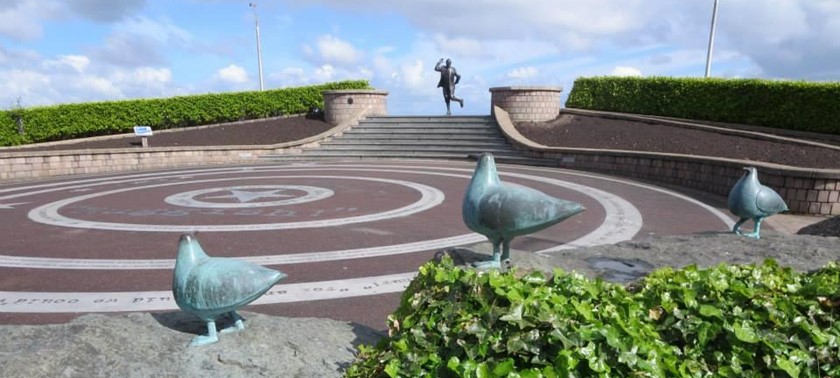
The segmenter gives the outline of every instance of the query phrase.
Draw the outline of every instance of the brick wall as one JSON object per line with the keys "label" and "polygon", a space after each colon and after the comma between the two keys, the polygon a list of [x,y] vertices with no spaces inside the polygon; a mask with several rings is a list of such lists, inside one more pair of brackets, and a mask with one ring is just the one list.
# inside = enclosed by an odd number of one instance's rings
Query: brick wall
{"label": "brick wall", "polygon": [[559,113],[561,105],[560,96],[563,88],[557,87],[518,86],[514,87],[498,87],[490,88],[491,96],[491,113],[492,115],[496,106],[505,110],[509,115],[513,122],[540,122],[550,120],[556,118]]}
{"label": "brick wall", "polygon": [[793,213],[813,215],[840,215],[840,169],[812,169],[782,166],[774,164],[708,157],[655,153],[563,148],[543,146],[526,139],[514,128],[512,118],[502,109],[497,108],[495,113],[496,119],[503,132],[516,147],[526,151],[529,156],[556,159],[559,167],[617,175],[696,189],[727,197],[732,187],[743,174],[745,166],[756,166],[761,184],[772,188],[781,195]]}
{"label": "brick wall", "polygon": [[366,116],[376,116],[387,115],[387,106],[386,97],[389,92],[374,90],[330,90],[323,93],[325,108],[324,110],[326,122],[334,126],[345,123],[351,122],[355,122]]}
{"label": "brick wall", "polygon": [[129,149],[91,150],[34,152],[0,153],[0,181],[16,181],[66,175],[91,174],[128,171],[175,168],[190,166],[202,166],[222,164],[243,164],[256,162],[259,155],[268,154],[299,153],[302,146],[286,148],[251,148],[243,146],[240,147],[227,147],[165,148]]}

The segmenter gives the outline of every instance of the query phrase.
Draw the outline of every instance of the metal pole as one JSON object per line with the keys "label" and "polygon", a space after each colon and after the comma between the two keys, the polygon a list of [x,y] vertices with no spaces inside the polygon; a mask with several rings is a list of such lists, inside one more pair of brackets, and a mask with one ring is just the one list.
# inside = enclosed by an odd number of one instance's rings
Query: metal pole
{"label": "metal pole", "polygon": [[249,3],[249,7],[253,9],[255,20],[256,39],[257,47],[258,66],[259,72],[259,77],[260,91],[264,91],[263,73],[263,69],[262,60],[260,39],[259,24],[258,15],[256,11],[256,3]]}
{"label": "metal pole", "polygon": [[718,9],[719,0],[714,0],[713,13],[711,23],[708,48],[705,71],[705,77],[708,78],[710,77],[711,64],[714,39]]}

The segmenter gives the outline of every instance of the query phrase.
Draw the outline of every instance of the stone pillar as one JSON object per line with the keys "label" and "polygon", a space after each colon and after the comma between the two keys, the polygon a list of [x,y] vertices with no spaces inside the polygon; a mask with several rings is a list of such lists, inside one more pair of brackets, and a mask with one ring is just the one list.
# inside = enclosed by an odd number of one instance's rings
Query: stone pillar
{"label": "stone pillar", "polygon": [[322,92],[324,99],[324,112],[326,122],[333,126],[348,122],[354,122],[366,116],[376,116],[387,115],[387,108],[386,97],[389,92],[376,90],[328,90]]}
{"label": "stone pillar", "polygon": [[490,88],[491,96],[491,113],[492,115],[494,106],[498,106],[508,112],[511,119],[514,123],[523,122],[538,122],[547,121],[556,118],[559,114],[561,102],[560,97],[562,91],[562,87],[520,86],[512,86],[508,87],[498,87]]}

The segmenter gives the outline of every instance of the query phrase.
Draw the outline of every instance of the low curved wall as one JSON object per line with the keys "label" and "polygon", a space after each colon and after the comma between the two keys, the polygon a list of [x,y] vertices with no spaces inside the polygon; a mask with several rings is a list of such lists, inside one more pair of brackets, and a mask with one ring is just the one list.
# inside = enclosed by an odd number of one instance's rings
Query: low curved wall
{"label": "low curved wall", "polygon": [[510,86],[508,87],[498,87],[490,88],[491,96],[491,114],[494,114],[495,108],[498,107],[506,111],[510,118],[515,122],[540,122],[554,119],[560,112],[562,87],[520,86]]}
{"label": "low curved wall", "polygon": [[389,92],[376,90],[329,90],[322,92],[324,99],[324,107],[325,121],[333,126],[348,122],[356,122],[360,119],[367,116],[382,116],[387,115],[387,105],[386,98]]}
{"label": "low curved wall", "polygon": [[[111,173],[119,172],[230,164],[248,164],[257,163],[260,155],[299,154],[305,149],[318,147],[321,142],[340,135],[353,126],[356,122],[345,122],[322,133],[302,140],[274,145],[252,146],[229,146],[126,148],[48,151],[17,151],[13,148],[0,148],[0,181],[19,181],[69,175]],[[243,121],[204,127],[214,127],[249,122]],[[51,142],[43,145],[65,144],[61,142]],[[129,134],[109,138],[133,137]]]}
{"label": "low curved wall", "polygon": [[701,190],[726,197],[732,187],[743,174],[743,166],[754,166],[758,168],[760,181],[775,190],[784,198],[792,213],[815,215],[840,215],[840,169],[810,169],[759,162],[720,158],[660,153],[628,151],[551,147],[539,144],[527,139],[515,129],[512,117],[503,109],[496,107],[494,111],[495,118],[502,131],[515,146],[533,157],[556,159],[559,167],[598,172],[647,180]]}

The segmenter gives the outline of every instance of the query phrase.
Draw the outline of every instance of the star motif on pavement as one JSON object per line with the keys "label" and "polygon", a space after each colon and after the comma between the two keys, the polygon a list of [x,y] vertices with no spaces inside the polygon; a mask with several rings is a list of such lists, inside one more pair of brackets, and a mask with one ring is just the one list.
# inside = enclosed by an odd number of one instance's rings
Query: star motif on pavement
{"label": "star motif on pavement", "polygon": [[18,203],[4,204],[0,203],[0,209],[14,209],[14,206],[26,204],[29,202],[24,202],[22,203]]}
{"label": "star motif on pavement", "polygon": [[257,199],[268,198],[284,198],[293,197],[293,195],[279,194],[285,190],[283,189],[265,191],[249,191],[245,190],[231,189],[230,194],[210,197],[205,197],[205,199],[236,198],[241,203],[247,203]]}

